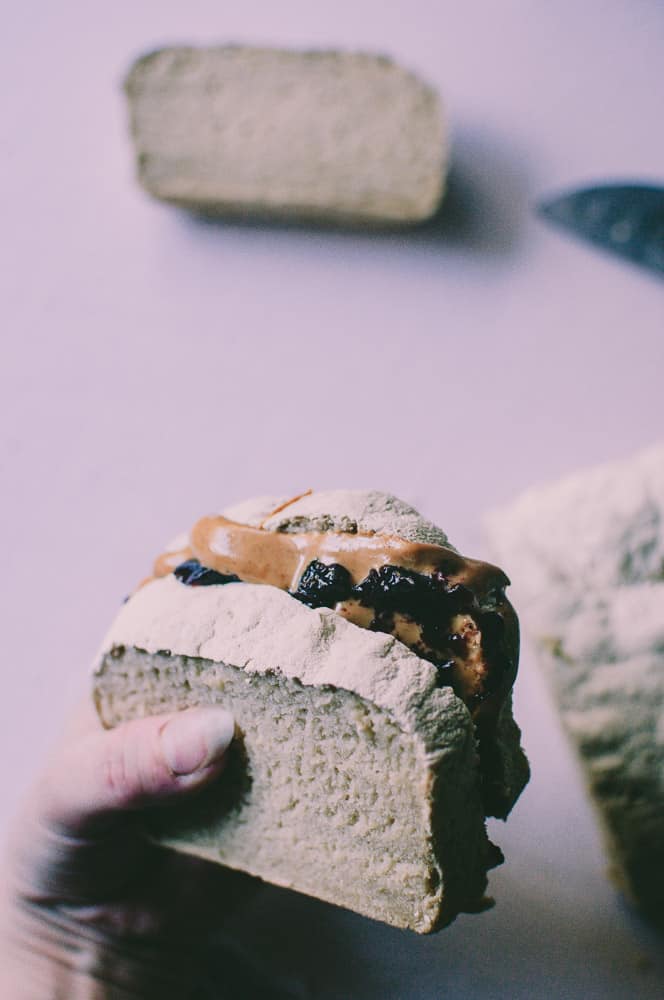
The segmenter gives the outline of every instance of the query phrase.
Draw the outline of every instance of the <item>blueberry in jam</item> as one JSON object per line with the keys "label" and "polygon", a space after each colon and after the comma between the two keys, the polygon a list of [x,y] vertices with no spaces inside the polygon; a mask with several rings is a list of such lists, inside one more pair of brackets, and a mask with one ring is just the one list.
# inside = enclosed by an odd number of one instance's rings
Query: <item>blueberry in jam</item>
{"label": "blueberry in jam", "polygon": [[352,584],[350,574],[342,565],[334,563],[327,565],[318,560],[313,560],[307,567],[302,575],[296,591],[292,592],[292,596],[313,608],[326,607],[330,608],[349,597],[352,589]]}
{"label": "blueberry in jam", "polygon": [[393,565],[385,565],[377,569],[372,569],[366,578],[353,589],[353,595],[363,606],[373,608],[381,612],[389,612],[400,611],[404,613],[416,613],[420,608],[424,591],[429,588],[421,583],[426,579],[420,575]]}
{"label": "blueberry in jam", "polygon": [[438,622],[442,616],[470,610],[474,603],[474,597],[470,590],[461,584],[449,585],[444,576],[428,576],[393,565],[385,565],[377,569],[372,569],[366,578],[353,588],[353,595],[363,606],[374,608],[382,612],[399,612],[414,617],[423,622],[431,619]]}
{"label": "blueberry in jam", "polygon": [[454,659],[448,659],[436,663],[435,665],[438,672],[438,679],[441,684],[445,686],[450,685],[451,681],[449,677],[445,676],[447,672],[452,671],[456,665]]}
{"label": "blueberry in jam", "polygon": [[445,598],[448,610],[454,613],[468,612],[476,607],[476,600],[474,595],[468,588],[461,584],[455,584],[446,588],[445,593]]}
{"label": "blueberry in jam", "polygon": [[240,582],[239,578],[235,575],[224,575],[212,569],[202,566],[198,560],[194,559],[189,559],[177,566],[174,570],[175,577],[181,582],[189,586],[205,586],[235,582]]}

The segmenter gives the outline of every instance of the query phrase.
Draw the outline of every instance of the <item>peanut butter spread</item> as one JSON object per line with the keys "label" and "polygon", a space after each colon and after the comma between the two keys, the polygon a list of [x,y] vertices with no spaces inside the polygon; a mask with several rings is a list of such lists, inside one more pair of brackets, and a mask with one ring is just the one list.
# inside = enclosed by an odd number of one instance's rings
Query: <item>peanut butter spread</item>
{"label": "peanut butter spread", "polygon": [[189,547],[160,555],[155,564],[155,576],[165,575],[186,558],[195,558],[203,565],[227,575],[237,575],[245,582],[268,584],[286,590],[296,590],[305,569],[313,561],[342,564],[348,571],[354,585],[366,578],[371,570],[386,565],[394,565],[423,574],[441,573],[458,583],[472,583],[484,586],[504,587],[509,581],[503,572],[490,564],[462,557],[453,549],[437,545],[414,542],[388,535],[339,532],[309,532],[291,533],[267,531],[233,521],[222,515],[202,517],[192,528]]}

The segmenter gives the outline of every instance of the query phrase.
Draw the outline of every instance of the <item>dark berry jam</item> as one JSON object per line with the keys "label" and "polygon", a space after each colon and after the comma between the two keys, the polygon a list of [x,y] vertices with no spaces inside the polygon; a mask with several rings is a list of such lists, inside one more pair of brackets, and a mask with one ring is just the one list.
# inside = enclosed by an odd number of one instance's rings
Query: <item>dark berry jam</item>
{"label": "dark berry jam", "polygon": [[366,578],[353,588],[352,596],[364,606],[374,608],[380,612],[398,612],[411,616],[424,624],[425,619],[434,618],[439,621],[442,616],[468,611],[477,606],[474,597],[469,589],[460,584],[450,585],[445,577],[439,574],[429,576],[388,564],[370,572]]}
{"label": "dark berry jam", "polygon": [[175,576],[180,582],[189,586],[205,586],[230,583],[233,582],[240,582],[239,578],[235,575],[224,575],[212,569],[202,566],[198,560],[194,559],[190,559],[178,565],[173,571]]}
{"label": "dark berry jam", "polygon": [[351,595],[352,585],[350,574],[344,567],[336,563],[328,565],[317,560],[313,560],[306,568],[300,580],[296,591],[292,592],[292,596],[312,608],[326,607],[331,609],[337,603],[345,600]]}

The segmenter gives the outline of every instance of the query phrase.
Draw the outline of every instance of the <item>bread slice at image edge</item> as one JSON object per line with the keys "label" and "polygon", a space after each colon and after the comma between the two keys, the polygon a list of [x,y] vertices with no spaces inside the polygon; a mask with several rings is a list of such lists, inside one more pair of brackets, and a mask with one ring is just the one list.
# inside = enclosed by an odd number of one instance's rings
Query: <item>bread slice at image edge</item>
{"label": "bread slice at image edge", "polygon": [[[134,717],[197,705],[220,704],[234,712],[237,729],[230,765],[219,784],[155,822],[150,832],[161,842],[399,927],[426,934],[448,923],[458,912],[484,909],[487,872],[501,857],[487,839],[475,729],[468,709],[449,687],[439,687],[436,668],[393,637],[359,628],[326,608],[310,609],[277,588],[243,583],[201,588],[184,587],[172,574],[142,586],[121,611],[104,642],[95,673],[95,700],[104,725],[111,726]],[[528,777],[508,699],[501,713],[497,735],[511,787],[511,805]],[[295,511],[290,514],[300,529],[322,520]]]}
{"label": "bread slice at image edge", "polygon": [[585,469],[562,480],[531,489],[489,520],[489,531],[497,556],[511,565],[525,629],[535,641],[537,653],[565,727],[582,764],[588,790],[601,827],[612,880],[630,902],[654,923],[664,924],[664,447],[661,443],[624,460]]}

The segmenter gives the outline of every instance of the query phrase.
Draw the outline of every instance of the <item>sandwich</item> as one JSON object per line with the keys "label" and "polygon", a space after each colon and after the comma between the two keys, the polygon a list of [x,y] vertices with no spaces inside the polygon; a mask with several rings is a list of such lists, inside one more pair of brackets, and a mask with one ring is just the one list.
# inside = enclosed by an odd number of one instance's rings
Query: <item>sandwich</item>
{"label": "sandwich", "polygon": [[289,498],[256,498],[200,520],[156,559],[153,573],[124,604],[103,643],[95,665],[94,697],[102,723],[108,727],[138,716],[197,705],[221,704],[232,711],[237,722],[232,758],[221,780],[191,801],[154,819],[149,833],[160,842],[392,924],[426,934],[450,922],[458,912],[486,908],[487,871],[503,859],[486,835],[486,816],[506,818],[527,781],[528,768],[510,706],[518,660],[518,622],[504,591],[509,579],[495,566],[460,556],[442,531],[397,497],[377,492],[329,491]]}

